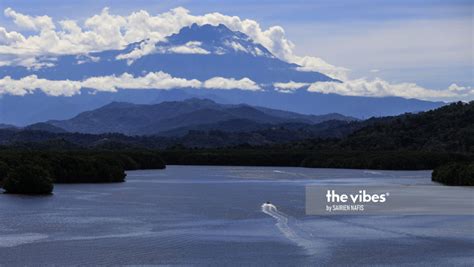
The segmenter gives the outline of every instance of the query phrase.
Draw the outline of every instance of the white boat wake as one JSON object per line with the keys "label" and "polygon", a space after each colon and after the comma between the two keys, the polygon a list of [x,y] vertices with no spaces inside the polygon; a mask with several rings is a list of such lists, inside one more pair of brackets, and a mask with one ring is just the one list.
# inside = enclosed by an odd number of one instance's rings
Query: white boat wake
{"label": "white boat wake", "polygon": [[297,226],[294,219],[290,219],[290,217],[284,213],[278,210],[276,206],[272,204],[268,203],[264,203],[261,207],[262,212],[276,219],[277,222],[276,225],[282,234],[288,239],[293,242],[297,245],[305,249],[308,254],[313,255],[321,249],[321,245],[317,241],[312,238],[312,234],[308,234]]}

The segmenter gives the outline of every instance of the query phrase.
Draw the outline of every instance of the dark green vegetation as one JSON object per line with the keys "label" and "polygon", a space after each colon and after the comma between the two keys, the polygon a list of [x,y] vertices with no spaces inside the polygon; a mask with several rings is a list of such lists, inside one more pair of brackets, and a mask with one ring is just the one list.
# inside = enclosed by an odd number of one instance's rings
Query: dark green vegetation
{"label": "dark green vegetation", "polygon": [[4,186],[3,185],[3,182],[7,176],[8,175],[9,169],[8,165],[2,161],[0,161],[0,187]]}
{"label": "dark green vegetation", "polygon": [[388,150],[392,151],[407,150],[439,151],[469,153],[474,153],[474,101],[467,104],[460,102],[451,104],[434,110],[416,114],[407,114],[399,116],[385,118],[384,121],[372,124],[359,130],[340,142],[340,146],[344,148],[368,150]]}
{"label": "dark green vegetation", "polygon": [[291,166],[298,167],[331,168],[374,169],[403,170],[426,170],[435,168],[447,162],[466,161],[470,161],[474,160],[474,155],[470,154],[439,152],[415,151],[373,151],[327,150],[316,151],[310,150],[290,150],[274,148],[243,148],[221,149],[196,149],[192,150],[186,149],[166,150],[161,153],[167,164],[188,165],[225,165],[258,166]]}
{"label": "dark green vegetation", "polygon": [[[298,120],[293,122],[280,122],[276,124],[260,123],[244,119],[233,119],[215,124],[200,124],[192,128],[176,128],[158,135],[144,136],[130,136],[114,133],[96,135],[92,134],[68,133],[62,133],[54,127],[47,127],[43,124],[38,124],[22,130],[13,128],[5,129],[0,129],[0,144],[17,147],[31,147],[32,142],[37,149],[52,148],[77,149],[85,147],[114,149],[116,146],[141,149],[145,148],[164,149],[178,145],[190,148],[219,148],[239,146],[245,144],[253,147],[268,146],[279,146],[289,143],[292,148],[296,142],[302,143],[304,148],[312,147],[314,142],[324,138],[324,143],[329,149],[363,151],[398,151],[402,150],[419,151],[435,151],[473,153],[474,119],[473,102],[468,104],[456,103],[431,111],[415,114],[406,114],[393,117],[373,118],[363,121],[349,121],[331,120],[310,124],[296,121],[318,120],[322,118],[304,117],[308,115],[283,114],[287,120]],[[197,105],[202,109],[202,105],[222,106],[213,102],[208,103],[204,100],[191,100],[185,103],[190,106]],[[275,109],[262,115],[261,110],[252,110],[251,114],[258,114],[269,120],[275,116]],[[124,103],[101,108],[108,109],[117,106],[122,109]],[[85,118],[81,120],[91,121],[91,118]],[[171,102],[166,105],[177,105]],[[340,139],[335,142],[329,139],[336,139]],[[235,112],[234,108],[226,108]],[[180,107],[184,104],[178,101]],[[245,107],[239,107],[240,112]]]}
{"label": "dark green vegetation", "polygon": [[53,182],[49,173],[44,169],[38,166],[34,165],[22,165],[21,167],[17,167],[9,172],[7,177],[4,182],[3,187],[7,193],[24,194],[48,194],[52,193],[54,187]]}
{"label": "dark green vegetation", "polygon": [[110,151],[90,151],[86,150],[70,151],[48,151],[5,149],[0,151],[0,181],[7,192],[12,193],[37,194],[44,193],[50,193],[52,190],[52,183],[100,183],[121,182],[125,181],[125,170],[148,169],[160,169],[165,168],[165,164],[161,158],[157,153],[144,151],[140,152],[130,151],[114,152]]}
{"label": "dark green vegetation", "polygon": [[[55,149],[80,149],[85,148],[103,149],[132,148],[139,149],[148,148],[161,150],[177,146],[182,146],[190,148],[222,148],[238,146],[243,144],[250,145],[254,147],[284,144],[316,138],[341,138],[364,126],[365,123],[337,121],[328,121],[313,125],[294,123],[275,125],[257,124],[262,129],[240,132],[232,132],[217,130],[190,130],[186,134],[174,136],[129,136],[115,133],[95,135],[91,134],[69,133],[55,133],[43,131],[20,130],[10,129],[0,130],[0,145],[18,148]],[[240,123],[247,126],[246,122]]]}
{"label": "dark green vegetation", "polygon": [[[164,151],[163,156],[167,163],[174,164],[252,165],[322,167],[327,168],[389,169],[400,170],[413,170],[434,169],[446,164],[452,167],[442,167],[433,173],[433,180],[454,185],[472,185],[472,167],[461,166],[472,166],[474,161],[474,102],[468,103],[456,103],[431,111],[415,114],[407,114],[395,117],[372,119],[362,122],[346,123],[352,128],[345,137],[338,139],[310,139],[286,144],[254,147],[244,144],[230,148],[212,149],[187,149],[183,147],[178,147]],[[471,165],[457,164],[462,162],[471,163]],[[338,129],[345,129],[340,124]]]}
{"label": "dark green vegetation", "polygon": [[440,167],[435,168],[432,174],[432,181],[439,182],[448,185],[457,185],[470,186],[474,186],[474,162],[469,163],[451,163],[439,166]]}
{"label": "dark green vegetation", "polygon": [[[295,166],[314,167],[410,170],[433,169],[448,163],[474,162],[474,102],[467,103],[454,103],[435,110],[416,114],[406,114],[394,117],[374,118],[364,121],[327,121],[309,126],[298,123],[288,123],[248,132],[229,132],[216,130],[202,131],[193,130],[182,136],[175,137],[153,136],[128,136],[120,134],[103,134],[99,135],[72,133],[54,133],[42,131],[20,130],[0,130],[0,141],[6,144],[4,151],[0,150],[0,160],[12,166],[11,162],[2,158],[8,150],[15,155],[20,155],[19,151],[30,151],[30,157],[36,158],[45,153],[48,161],[49,171],[56,182],[105,182],[122,180],[123,169],[138,169],[155,168],[162,163],[161,158],[168,164],[278,166]],[[467,178],[457,178],[457,174],[450,176],[446,170],[442,175],[432,179],[450,184],[459,184]],[[64,170],[56,166],[69,166]],[[458,172],[464,177],[467,172]],[[70,170],[82,169],[78,173]],[[134,154],[128,151],[142,151]]]}

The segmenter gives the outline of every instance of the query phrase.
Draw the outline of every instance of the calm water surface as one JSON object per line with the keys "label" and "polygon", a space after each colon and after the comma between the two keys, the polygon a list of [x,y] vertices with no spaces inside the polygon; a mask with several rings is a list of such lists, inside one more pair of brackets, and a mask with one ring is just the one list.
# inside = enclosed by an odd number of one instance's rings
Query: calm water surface
{"label": "calm water surface", "polygon": [[[0,195],[0,265],[146,265],[166,264],[187,265],[286,265],[299,266],[373,264],[382,265],[472,265],[474,261],[474,216],[305,216],[305,186],[309,184],[431,184],[429,171],[379,171],[261,167],[227,167],[169,166],[166,170],[129,171],[126,183],[116,184],[56,185],[54,195],[47,197]],[[285,220],[285,225],[278,225],[275,218],[263,212],[260,205],[268,200],[275,204]]]}

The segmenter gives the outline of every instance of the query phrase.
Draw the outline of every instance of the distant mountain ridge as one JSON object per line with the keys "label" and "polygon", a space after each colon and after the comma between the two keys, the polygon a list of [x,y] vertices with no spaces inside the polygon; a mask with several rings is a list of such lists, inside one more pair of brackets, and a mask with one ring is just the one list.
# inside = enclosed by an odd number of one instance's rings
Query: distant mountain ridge
{"label": "distant mountain ridge", "polygon": [[52,125],[47,123],[34,123],[36,124],[29,125],[26,127],[22,128],[23,130],[34,131],[39,131],[55,133],[66,133],[67,131],[63,129]]}
{"label": "distant mountain ridge", "polygon": [[236,105],[222,104],[206,99],[191,98],[183,101],[173,101],[150,105],[144,105],[120,102],[113,102],[98,109],[81,113],[73,118],[61,121],[57,120],[47,121],[46,124],[71,132],[98,134],[105,133],[120,133],[128,135],[154,135],[167,132],[168,134],[175,130],[179,132],[200,129],[216,129],[237,132],[243,129],[245,124],[254,125],[248,128],[252,130],[266,128],[271,125],[290,123],[315,124],[330,120],[353,121],[357,119],[337,114],[330,114],[318,116],[314,115],[306,115],[290,112],[259,107],[255,107],[244,104]]}
{"label": "distant mountain ridge", "polygon": [[[311,151],[316,158],[320,156],[319,151],[339,151],[340,156],[339,160],[350,161],[345,152],[350,151],[366,153],[370,151],[403,153],[409,151],[462,153],[473,156],[474,150],[474,102],[467,103],[456,103],[431,111],[415,114],[405,114],[393,117],[373,118],[363,121],[350,121],[330,120],[315,124],[309,124],[294,122],[275,124],[264,124],[242,119],[221,122],[214,124],[198,124],[194,129],[188,128],[177,128],[159,135],[145,136],[129,136],[121,134],[87,134],[64,132],[54,132],[44,131],[44,127],[40,125],[42,129],[27,129],[12,128],[0,129],[0,145],[23,147],[28,149],[32,147],[51,148],[65,148],[90,147],[111,149],[154,148],[186,147],[193,148],[199,147],[222,148],[237,146],[273,146],[277,149],[286,149],[290,151]],[[398,158],[390,158],[395,162],[405,162],[410,166],[417,165],[408,158],[402,156]],[[376,168],[379,161],[382,152],[371,159],[371,167]],[[444,156],[433,160],[439,161],[450,160]],[[236,131],[228,130],[235,126],[242,131]],[[119,107],[129,104],[115,103]],[[312,161],[307,161],[308,166],[312,166]]]}
{"label": "distant mountain ridge", "polygon": [[0,129],[14,129],[17,127],[13,125],[0,123]]}

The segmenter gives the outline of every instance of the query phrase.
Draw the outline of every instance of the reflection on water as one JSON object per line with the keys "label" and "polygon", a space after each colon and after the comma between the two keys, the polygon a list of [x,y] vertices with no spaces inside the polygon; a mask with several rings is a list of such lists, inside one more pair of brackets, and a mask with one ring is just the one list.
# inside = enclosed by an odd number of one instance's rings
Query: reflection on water
{"label": "reflection on water", "polygon": [[[0,195],[0,264],[36,265],[47,264],[122,264],[279,265],[364,264],[399,265],[442,265],[469,264],[474,261],[474,216],[305,216],[305,186],[309,184],[430,184],[430,171],[382,171],[257,167],[222,167],[170,166],[165,170],[132,171],[128,173],[127,183],[115,184],[57,185],[53,197],[33,197]],[[261,204],[270,200],[271,204]]]}

